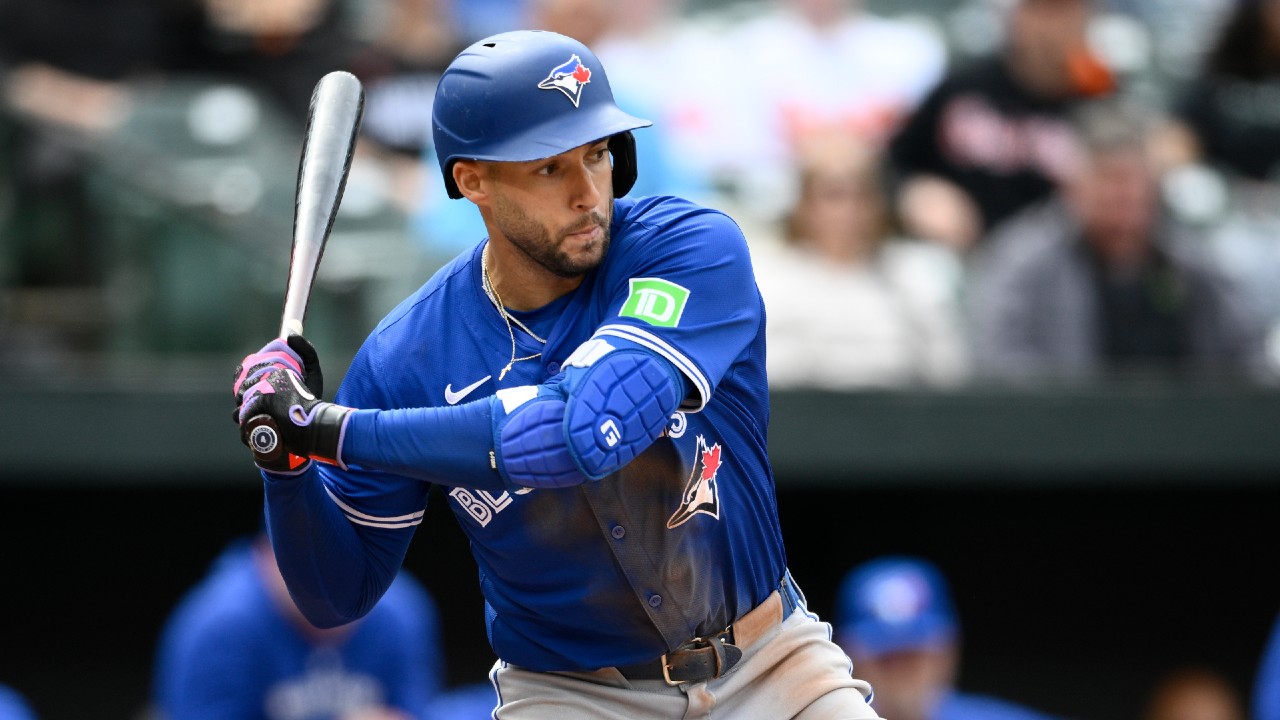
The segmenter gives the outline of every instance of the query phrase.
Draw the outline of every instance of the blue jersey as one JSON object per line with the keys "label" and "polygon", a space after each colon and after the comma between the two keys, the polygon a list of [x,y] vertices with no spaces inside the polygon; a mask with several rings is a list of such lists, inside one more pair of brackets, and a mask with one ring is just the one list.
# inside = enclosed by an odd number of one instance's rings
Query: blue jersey
{"label": "blue jersey", "polygon": [[27,704],[26,700],[15,691],[4,686],[0,686],[0,720],[35,720],[36,716]]}
{"label": "blue jersey", "polygon": [[931,720],[1053,720],[1052,716],[1000,699],[988,696],[966,693],[952,692],[943,699],[935,711]]}
{"label": "blue jersey", "polygon": [[357,709],[391,706],[421,718],[438,692],[442,670],[434,604],[424,590],[409,576],[398,577],[376,608],[346,635],[323,642],[311,641],[293,624],[301,619],[284,615],[269,594],[248,543],[239,542],[228,548],[216,561],[209,575],[186,595],[167,622],[160,641],[155,670],[154,705],[161,717],[188,720],[236,717],[246,720],[335,720]]}
{"label": "blue jersey", "polygon": [[1259,663],[1252,694],[1253,716],[1258,720],[1280,720],[1280,619],[1276,620]]}
{"label": "blue jersey", "polygon": [[502,660],[534,670],[582,670],[648,661],[692,638],[721,630],[775,591],[787,569],[765,439],[769,413],[765,358],[764,310],[741,229],[724,214],[670,196],[615,200],[610,245],[603,261],[574,291],[538,311],[515,314],[546,343],[515,330],[516,356],[539,355],[502,371],[511,358],[511,330],[484,291],[481,268],[482,243],[453,260],[383,320],[358,352],[335,400],[343,406],[386,409],[446,406],[551,379],[575,350],[592,339],[649,350],[667,361],[684,378],[688,394],[660,439],[613,475],[575,488],[527,490],[426,474],[412,477],[352,468],[318,467],[328,495],[362,536],[366,552],[386,554],[377,564],[396,567],[425,507],[430,486],[441,485],[478,562],[491,645]]}

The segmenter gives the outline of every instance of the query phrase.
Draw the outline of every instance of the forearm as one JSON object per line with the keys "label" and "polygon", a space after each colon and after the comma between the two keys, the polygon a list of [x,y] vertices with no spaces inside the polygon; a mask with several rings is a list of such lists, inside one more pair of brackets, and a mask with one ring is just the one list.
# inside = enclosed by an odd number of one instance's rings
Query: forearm
{"label": "forearm", "polygon": [[363,468],[380,470],[445,486],[487,490],[498,494],[508,489],[490,459],[493,446],[492,397],[457,406],[413,408],[390,410],[359,410],[351,414],[343,439],[342,458],[345,463]]}
{"label": "forearm", "polygon": [[278,564],[295,604],[310,622],[319,627],[333,627],[358,619],[369,612],[393,581],[402,562],[412,535],[411,527],[363,526],[350,519],[327,489],[319,466],[313,463],[302,474],[287,476],[264,472],[266,523]]}

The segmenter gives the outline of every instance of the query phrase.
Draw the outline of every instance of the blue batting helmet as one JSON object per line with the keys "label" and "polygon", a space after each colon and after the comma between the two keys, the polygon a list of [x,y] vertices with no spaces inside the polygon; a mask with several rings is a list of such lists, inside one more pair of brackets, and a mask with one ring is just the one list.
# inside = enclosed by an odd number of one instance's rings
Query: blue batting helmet
{"label": "blue batting helmet", "polygon": [[627,114],[616,106],[604,68],[591,50],[574,39],[550,31],[516,31],[496,34],[473,44],[461,52],[445,70],[437,86],[432,113],[433,141],[449,197],[463,197],[452,178],[452,166],[457,160],[520,161],[543,159],[607,137],[613,160],[614,195],[625,196],[637,178],[633,129],[649,126],[651,122]]}

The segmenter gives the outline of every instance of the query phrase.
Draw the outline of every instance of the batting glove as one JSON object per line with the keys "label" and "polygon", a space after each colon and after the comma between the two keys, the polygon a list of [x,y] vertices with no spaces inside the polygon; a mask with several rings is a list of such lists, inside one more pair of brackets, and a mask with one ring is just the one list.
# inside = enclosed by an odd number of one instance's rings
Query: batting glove
{"label": "batting glove", "polygon": [[[260,467],[277,472],[296,470],[310,458],[345,467],[341,460],[341,442],[346,421],[352,409],[322,401],[306,387],[298,373],[291,368],[278,368],[267,369],[258,381],[244,391],[238,411],[241,441],[252,450]],[[256,419],[265,415],[269,420],[265,427]],[[269,426],[275,432],[265,432]]]}
{"label": "batting glove", "polygon": [[[275,370],[290,370],[300,375],[304,388],[317,399],[323,396],[323,375],[315,347],[301,335],[292,334],[286,340],[274,339],[257,352],[246,356],[235,369],[233,387],[235,402],[232,418],[241,428],[242,442],[245,434],[252,431],[244,427],[245,420],[257,414],[246,414],[244,408],[249,391],[262,383],[266,375]],[[276,471],[293,471],[306,462],[307,456],[273,452],[278,458],[269,461],[260,453],[255,453],[255,459],[261,468]],[[271,385],[267,383],[259,388],[259,392]]]}
{"label": "batting glove", "polygon": [[238,418],[238,408],[247,389],[258,382],[265,373],[273,369],[291,369],[300,374],[307,388],[317,397],[323,397],[323,376],[315,348],[302,335],[292,334],[286,340],[274,339],[257,352],[246,356],[234,371],[233,394],[236,399],[237,409],[232,418]]}

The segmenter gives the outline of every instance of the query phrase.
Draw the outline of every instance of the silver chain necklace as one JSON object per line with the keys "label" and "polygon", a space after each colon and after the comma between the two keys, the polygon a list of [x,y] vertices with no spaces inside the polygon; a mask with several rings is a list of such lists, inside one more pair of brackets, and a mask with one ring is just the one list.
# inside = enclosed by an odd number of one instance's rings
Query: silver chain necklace
{"label": "silver chain necklace", "polygon": [[516,363],[541,357],[541,352],[517,358],[516,353],[517,348],[513,326],[518,327],[541,345],[546,345],[547,341],[539,336],[518,319],[512,316],[506,309],[490,278],[487,266],[488,244],[482,251],[481,265],[482,269],[482,285],[486,294],[506,324],[511,342],[511,353],[510,360],[498,375],[500,382]]}

